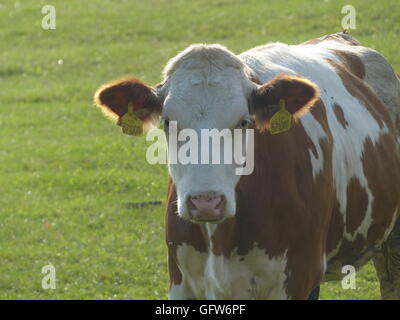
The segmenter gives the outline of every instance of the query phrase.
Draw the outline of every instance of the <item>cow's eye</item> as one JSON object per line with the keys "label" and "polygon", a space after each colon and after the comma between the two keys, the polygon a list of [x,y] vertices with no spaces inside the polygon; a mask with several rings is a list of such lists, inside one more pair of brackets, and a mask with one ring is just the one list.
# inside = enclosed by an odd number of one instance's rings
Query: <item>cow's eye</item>
{"label": "cow's eye", "polygon": [[249,127],[251,123],[251,120],[246,118],[247,119],[243,119],[239,122],[237,127],[241,129],[245,129]]}

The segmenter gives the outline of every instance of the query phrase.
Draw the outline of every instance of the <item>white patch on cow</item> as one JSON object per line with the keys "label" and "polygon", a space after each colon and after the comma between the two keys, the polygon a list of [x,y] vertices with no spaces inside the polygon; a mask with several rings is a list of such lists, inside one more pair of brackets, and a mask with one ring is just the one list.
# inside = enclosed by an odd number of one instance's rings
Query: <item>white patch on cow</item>
{"label": "white patch on cow", "polygon": [[[249,80],[250,71],[244,63],[230,51],[219,45],[193,45],[188,48],[169,61],[164,71],[165,81],[162,93],[165,97],[162,118],[177,121],[178,129],[192,128],[202,140],[201,130],[206,129],[234,129],[240,120],[249,116],[248,103],[248,98],[256,85]],[[236,210],[235,193],[235,187],[240,177],[235,170],[240,166],[236,163],[228,164],[213,164],[208,164],[169,164],[170,172],[177,189],[178,204],[178,212],[181,217],[188,218],[187,200],[193,195],[213,192],[224,196],[226,200],[225,215],[227,217],[234,215]],[[207,151],[199,149],[198,154],[204,155]],[[204,144],[199,140],[199,148]],[[223,143],[221,143],[221,153],[223,149]]]}
{"label": "white patch on cow", "polygon": [[394,123],[397,116],[400,115],[400,108],[398,107],[400,103],[400,83],[390,64],[383,56],[373,49],[361,46],[351,46],[335,41],[324,41],[318,44],[318,45],[328,49],[340,50],[344,52],[349,52],[359,57],[364,65],[365,71],[364,81],[370,85],[381,100],[385,104]]}
{"label": "white patch on cow", "polygon": [[[205,223],[205,224],[207,231],[209,239],[211,239],[215,232],[218,226],[218,224],[209,223]],[[212,240],[210,243],[212,244]]]}
{"label": "white patch on cow", "polygon": [[[359,233],[365,237],[372,222],[372,205],[374,198],[363,170],[362,159],[365,141],[369,138],[374,144],[378,141],[381,135],[390,132],[386,126],[382,129],[360,100],[354,97],[348,92],[341,79],[334,68],[326,59],[340,61],[329,49],[334,46],[310,45],[292,46],[278,43],[258,47],[245,52],[239,56],[254,70],[257,70],[256,76],[264,81],[268,81],[281,72],[282,68],[291,70],[291,73],[305,77],[317,84],[320,89],[320,96],[326,108],[328,122],[333,138],[333,157],[332,161],[333,169],[334,185],[340,206],[339,210],[346,221],[347,197],[347,188],[351,178],[356,178],[365,190],[368,196],[368,206],[363,221],[353,234],[345,233],[346,238],[353,240]],[[318,154],[318,159],[310,152],[314,178],[322,170],[323,158],[319,142],[325,136],[310,113],[300,118],[304,128],[314,144]],[[345,118],[349,125],[345,128],[341,125],[334,114],[333,107],[335,103],[341,106]],[[264,65],[263,69],[258,70],[261,60]]]}
{"label": "white patch on cow", "polygon": [[[330,77],[333,72],[321,57],[323,55],[336,61],[336,57],[325,49],[312,46],[302,46],[299,48],[280,43],[274,43],[254,48],[239,55],[254,71],[257,77],[263,82],[269,81],[274,77],[281,73],[299,75],[308,78],[319,86],[321,99],[326,105],[330,106],[330,97],[322,88],[329,88],[330,82]],[[319,141],[328,138],[320,123],[314,117],[311,113],[306,113],[300,120],[307,134],[315,146],[316,156],[312,150],[309,150],[314,180],[322,172],[325,159]]]}
{"label": "white patch on cow", "polygon": [[263,250],[255,247],[245,255],[239,255],[235,250],[228,258],[224,256],[216,256],[212,253],[196,251],[191,245],[183,244],[177,248],[177,255],[179,267],[183,275],[182,283],[178,286],[173,288],[175,296],[179,296],[178,291],[186,293],[188,298],[203,299],[287,299],[285,284],[286,280],[286,269],[287,263],[286,252],[280,256],[272,258]]}
{"label": "white patch on cow", "polygon": [[170,288],[169,297],[170,300],[193,300],[194,298],[191,294],[190,290],[188,290],[187,286],[183,282],[179,284],[175,284],[173,283]]}
{"label": "white patch on cow", "polygon": [[[375,145],[381,136],[390,132],[386,125],[381,129],[376,121],[363,106],[362,102],[350,96],[344,87],[340,86],[333,91],[343,93],[339,96],[335,95],[335,99],[341,107],[345,118],[350,125],[345,129],[335,122],[335,117],[328,116],[329,124],[335,139],[333,159],[337,194],[340,201],[340,211],[346,219],[345,212],[347,205],[347,187],[351,178],[356,177],[367,194],[368,198],[368,204],[363,221],[352,234],[345,232],[345,237],[351,241],[355,239],[358,234],[364,235],[365,239],[373,221],[372,216],[372,205],[374,197],[368,185],[368,182],[363,171],[361,159],[363,152],[364,143],[369,137]],[[390,77],[394,77],[391,67],[383,57],[374,50],[360,46],[350,46],[334,41],[324,41],[316,45],[324,49],[318,53],[325,57],[336,61],[340,61],[339,57],[332,56],[331,52],[324,48],[347,51],[357,55],[366,62],[372,59],[366,66],[367,73],[365,81],[369,83],[388,108],[392,107],[390,103],[393,100],[399,99],[398,83],[394,82]],[[379,68],[371,73],[370,69],[372,68]],[[375,83],[379,72],[379,83]],[[309,50],[313,50],[312,45]]]}

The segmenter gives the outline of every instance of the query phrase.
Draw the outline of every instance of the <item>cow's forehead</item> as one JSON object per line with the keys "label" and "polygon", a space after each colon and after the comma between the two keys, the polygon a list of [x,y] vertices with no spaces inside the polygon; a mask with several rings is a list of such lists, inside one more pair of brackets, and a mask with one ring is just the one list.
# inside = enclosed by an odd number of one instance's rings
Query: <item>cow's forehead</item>
{"label": "cow's forehead", "polygon": [[165,79],[166,87],[163,117],[176,120],[186,127],[193,127],[194,123],[203,121],[203,127],[207,126],[219,128],[224,128],[232,125],[248,112],[247,99],[254,85],[249,79],[252,72],[240,58],[221,45],[198,44],[190,46],[169,61],[163,72]]}
{"label": "cow's forehead", "polygon": [[211,127],[229,127],[234,125],[239,119],[248,114],[247,98],[249,93],[245,85],[246,77],[243,71],[230,67],[219,68],[209,64],[198,64],[196,69],[177,69],[168,81],[168,90],[164,104],[163,117],[172,120],[176,120],[185,127],[191,127],[196,123]]}

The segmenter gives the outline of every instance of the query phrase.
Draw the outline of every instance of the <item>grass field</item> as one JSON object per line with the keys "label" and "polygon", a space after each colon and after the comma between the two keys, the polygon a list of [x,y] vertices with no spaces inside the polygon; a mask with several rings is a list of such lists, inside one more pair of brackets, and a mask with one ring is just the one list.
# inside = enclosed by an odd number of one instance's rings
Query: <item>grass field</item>
{"label": "grass field", "polygon": [[[17,1],[1,0],[0,6],[0,299],[167,299],[168,284],[166,250],[164,243],[164,208],[158,205],[138,209],[131,206],[132,201],[164,201],[167,173],[166,166],[150,166],[145,159],[146,144],[143,138],[124,136],[92,104],[93,93],[103,83],[125,75],[134,75],[148,83],[155,84],[160,80],[160,71],[167,60],[190,44],[199,42],[220,43],[238,53],[254,46],[272,41],[296,43],[341,30],[342,6],[349,3],[357,9],[357,29],[351,33],[364,44],[382,52],[396,69],[400,71],[400,61],[398,36],[400,32],[400,6],[398,0],[319,1],[205,0],[186,1],[154,0],[41,1],[37,0]],[[357,290],[343,290],[339,283],[322,285],[321,299],[379,299],[379,291],[374,269],[370,264],[357,274]],[[41,268],[51,262],[56,268],[57,286],[56,290],[43,290]],[[43,30],[41,8],[48,3],[56,7],[56,30]]]}

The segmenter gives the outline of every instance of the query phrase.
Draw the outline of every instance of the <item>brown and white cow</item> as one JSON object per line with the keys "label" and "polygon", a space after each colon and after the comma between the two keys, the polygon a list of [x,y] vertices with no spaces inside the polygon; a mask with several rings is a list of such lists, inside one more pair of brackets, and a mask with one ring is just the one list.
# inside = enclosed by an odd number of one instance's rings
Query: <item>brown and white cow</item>
{"label": "brown and white cow", "polygon": [[[384,298],[400,298],[400,226],[397,218],[400,213],[400,145],[399,141],[400,83],[388,62],[376,51],[362,46],[346,33],[338,33],[296,45],[273,43],[257,47],[237,55],[219,45],[192,45],[169,61],[164,70],[164,81],[156,87],[151,87],[133,78],[114,82],[99,89],[95,97],[96,104],[119,123],[130,102],[134,104],[134,113],[145,123],[163,120],[167,132],[169,121],[176,121],[179,129],[190,128],[197,132],[203,129],[254,129],[254,170],[251,175],[234,175],[235,164],[208,165],[194,164],[175,164],[169,166],[168,206],[166,220],[166,237],[169,253],[170,299],[306,299],[323,280],[342,278],[341,270],[344,265],[360,267],[374,256]],[[278,102],[283,99],[296,122],[288,131],[273,135],[268,131],[270,118],[278,111]]]}

